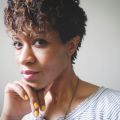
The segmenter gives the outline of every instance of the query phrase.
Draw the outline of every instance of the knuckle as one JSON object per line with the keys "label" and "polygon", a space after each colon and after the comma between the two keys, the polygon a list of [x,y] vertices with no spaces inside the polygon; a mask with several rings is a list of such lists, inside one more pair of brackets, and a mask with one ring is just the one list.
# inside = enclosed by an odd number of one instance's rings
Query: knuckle
{"label": "knuckle", "polygon": [[7,92],[10,91],[11,87],[12,89],[13,84],[9,82],[10,83],[7,83],[6,87],[5,85],[5,90],[3,91]]}
{"label": "knuckle", "polygon": [[20,95],[24,95],[25,93],[23,89],[22,88],[18,88],[18,91]]}

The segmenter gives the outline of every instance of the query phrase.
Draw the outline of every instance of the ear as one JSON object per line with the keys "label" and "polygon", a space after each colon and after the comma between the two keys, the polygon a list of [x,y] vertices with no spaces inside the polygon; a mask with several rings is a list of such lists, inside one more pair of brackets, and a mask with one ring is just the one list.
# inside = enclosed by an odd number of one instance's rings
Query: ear
{"label": "ear", "polygon": [[67,47],[68,53],[71,57],[72,56],[76,50],[80,41],[80,36],[76,35],[78,36],[73,37],[67,44]]}

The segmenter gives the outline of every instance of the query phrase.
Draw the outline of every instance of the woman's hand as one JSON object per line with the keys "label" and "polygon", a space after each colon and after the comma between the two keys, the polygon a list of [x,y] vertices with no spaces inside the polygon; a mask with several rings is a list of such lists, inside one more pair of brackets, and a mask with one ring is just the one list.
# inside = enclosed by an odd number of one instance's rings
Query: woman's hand
{"label": "woman's hand", "polygon": [[4,118],[7,120],[8,120],[7,118],[10,118],[8,119],[11,120],[21,120],[24,115],[32,111],[35,117],[36,117],[40,114],[39,113],[40,110],[44,111],[45,109],[45,108],[44,91],[39,91],[39,92],[34,90],[29,86],[23,82],[21,81],[15,81],[14,83],[10,83],[6,86],[5,90],[4,105],[1,117],[1,119]]}

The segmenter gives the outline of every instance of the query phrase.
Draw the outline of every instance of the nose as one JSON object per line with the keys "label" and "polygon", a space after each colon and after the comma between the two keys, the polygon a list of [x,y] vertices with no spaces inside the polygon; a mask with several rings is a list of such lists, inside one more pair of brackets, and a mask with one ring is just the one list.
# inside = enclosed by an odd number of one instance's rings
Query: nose
{"label": "nose", "polygon": [[24,65],[30,65],[35,63],[36,62],[36,58],[32,49],[33,48],[31,48],[27,46],[23,48],[19,56],[18,60],[19,64]]}

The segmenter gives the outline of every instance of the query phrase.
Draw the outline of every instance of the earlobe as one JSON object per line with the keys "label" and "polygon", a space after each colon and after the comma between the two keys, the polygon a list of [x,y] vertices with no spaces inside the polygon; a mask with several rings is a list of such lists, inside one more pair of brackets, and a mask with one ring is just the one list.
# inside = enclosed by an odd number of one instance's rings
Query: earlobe
{"label": "earlobe", "polygon": [[68,52],[70,56],[72,56],[76,50],[80,41],[80,36],[76,35],[78,36],[73,37],[68,43]]}

